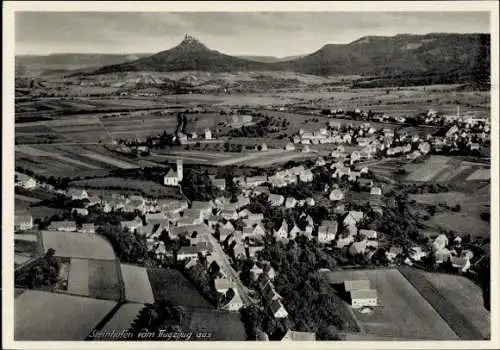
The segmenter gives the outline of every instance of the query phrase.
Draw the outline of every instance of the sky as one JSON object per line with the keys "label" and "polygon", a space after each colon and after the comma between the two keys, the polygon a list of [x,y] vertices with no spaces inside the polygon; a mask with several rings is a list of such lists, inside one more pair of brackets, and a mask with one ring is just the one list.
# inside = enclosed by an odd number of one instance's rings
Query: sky
{"label": "sky", "polygon": [[283,57],[314,52],[327,43],[348,43],[368,35],[392,36],[398,34],[421,34],[441,32],[466,33],[490,33],[489,12],[305,12],[176,12],[16,12],[15,21],[15,47],[16,55],[43,55],[53,53],[154,53],[174,47],[181,42],[185,33],[193,36],[210,48],[227,54],[238,55],[251,55]]}

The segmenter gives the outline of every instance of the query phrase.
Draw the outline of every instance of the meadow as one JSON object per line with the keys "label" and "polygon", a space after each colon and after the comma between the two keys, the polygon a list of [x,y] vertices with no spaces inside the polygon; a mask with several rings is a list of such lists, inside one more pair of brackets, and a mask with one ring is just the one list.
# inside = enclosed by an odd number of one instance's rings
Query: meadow
{"label": "meadow", "polygon": [[378,298],[378,305],[371,314],[364,314],[357,311],[353,311],[356,318],[362,326],[362,333],[371,336],[424,340],[455,340],[460,339],[457,335],[420,293],[405,278],[399,271],[394,269],[389,270],[381,269],[379,270],[346,270],[332,272],[330,278],[340,282],[345,280],[366,279],[370,281],[373,288],[377,290]]}

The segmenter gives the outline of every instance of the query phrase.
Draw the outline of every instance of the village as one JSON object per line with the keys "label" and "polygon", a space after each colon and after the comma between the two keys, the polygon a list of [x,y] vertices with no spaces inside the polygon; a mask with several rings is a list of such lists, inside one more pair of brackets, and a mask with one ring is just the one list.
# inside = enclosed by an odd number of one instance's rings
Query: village
{"label": "village", "polygon": [[[337,251],[347,261],[346,265],[358,264],[362,260],[361,266],[378,265],[381,258],[387,267],[420,264],[431,255],[435,265],[449,265],[456,274],[467,273],[479,259],[472,251],[461,247],[462,236],[441,234],[426,243],[412,242],[398,245],[388,238],[392,232],[377,232],[370,223],[384,216],[387,205],[386,193],[392,190],[394,180],[375,175],[371,168],[379,159],[396,158],[414,161],[429,154],[460,151],[473,155],[489,141],[489,122],[472,118],[456,120],[447,118],[447,133],[442,136],[406,132],[396,133],[392,129],[374,127],[368,121],[357,125],[329,122],[328,127],[309,131],[301,130],[291,137],[284,150],[308,153],[316,145],[330,145],[328,153],[305,164],[297,164],[258,176],[229,176],[223,179],[210,175],[211,186],[224,194],[207,201],[161,198],[150,198],[140,195],[125,195],[119,192],[102,194],[97,190],[81,188],[70,188],[64,191],[39,182],[26,174],[16,173],[16,187],[28,191],[40,188],[58,193],[77,204],[74,208],[69,208],[65,219],[45,222],[43,228],[37,226],[30,215],[15,215],[15,227],[17,232],[38,230],[93,235],[101,233],[98,223],[87,220],[90,211],[106,214],[125,213],[128,219],[120,221],[121,230],[146,242],[148,261],[142,259],[137,262],[163,267],[182,266],[182,271],[189,271],[203,260],[206,271],[212,278],[209,286],[224,302],[217,302],[219,309],[234,312],[254,304],[261,304],[277,321],[288,318],[287,303],[276,291],[273,285],[276,274],[271,262],[261,258],[260,253],[269,244],[311,241],[327,252]],[[377,292],[366,279],[340,281],[353,309],[373,308],[378,305]],[[164,175],[162,186],[182,188],[184,176],[183,160],[179,159]],[[288,329],[283,339],[308,340],[317,338],[314,333]],[[319,190],[311,190],[308,196],[295,197],[286,192],[288,187],[313,189],[313,183],[319,183]],[[366,206],[349,202],[353,192],[365,192]],[[242,262],[252,277],[244,284],[241,279]],[[16,261],[21,267],[29,258],[16,255]],[[249,123],[251,118],[234,118],[234,123]],[[326,214],[318,215],[315,211],[319,206],[328,208]],[[427,115],[428,122],[436,120],[435,112],[429,111]],[[212,133],[207,128],[204,139],[212,140]],[[181,143],[186,142],[188,135],[178,134]],[[328,176],[330,185],[321,180],[321,176]],[[263,144],[261,150],[267,150],[267,145]],[[264,339],[271,336],[263,332]]]}

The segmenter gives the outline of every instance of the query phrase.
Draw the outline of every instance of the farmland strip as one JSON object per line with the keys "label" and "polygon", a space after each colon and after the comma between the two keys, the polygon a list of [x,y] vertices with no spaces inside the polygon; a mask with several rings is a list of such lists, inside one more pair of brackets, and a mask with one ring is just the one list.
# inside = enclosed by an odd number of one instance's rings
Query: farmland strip
{"label": "farmland strip", "polygon": [[455,333],[463,340],[482,340],[483,338],[482,333],[451,303],[427,280],[423,277],[419,271],[412,268],[402,267],[399,270],[401,273],[430,304],[448,324]]}

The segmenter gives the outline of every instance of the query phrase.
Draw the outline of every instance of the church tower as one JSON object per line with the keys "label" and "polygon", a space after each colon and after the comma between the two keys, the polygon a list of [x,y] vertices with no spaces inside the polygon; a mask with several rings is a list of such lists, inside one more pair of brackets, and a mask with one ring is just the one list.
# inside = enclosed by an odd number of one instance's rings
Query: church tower
{"label": "church tower", "polygon": [[182,160],[178,159],[177,162],[177,177],[179,182],[181,182],[183,179],[183,164]]}

